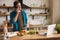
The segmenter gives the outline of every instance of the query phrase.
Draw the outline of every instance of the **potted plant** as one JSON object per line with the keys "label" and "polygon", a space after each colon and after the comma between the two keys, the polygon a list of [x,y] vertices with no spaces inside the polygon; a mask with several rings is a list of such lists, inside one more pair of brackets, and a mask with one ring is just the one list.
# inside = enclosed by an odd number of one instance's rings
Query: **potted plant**
{"label": "potted plant", "polygon": [[60,34],[60,24],[56,24],[56,28],[55,28],[58,34],[59,32]]}

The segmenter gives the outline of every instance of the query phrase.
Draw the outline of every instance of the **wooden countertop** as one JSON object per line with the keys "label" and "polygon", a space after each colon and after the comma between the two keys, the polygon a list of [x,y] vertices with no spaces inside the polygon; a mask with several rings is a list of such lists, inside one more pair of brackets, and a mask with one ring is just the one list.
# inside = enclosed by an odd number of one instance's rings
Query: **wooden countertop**
{"label": "wooden countertop", "polygon": [[54,40],[60,39],[60,34],[55,34],[47,36],[43,36],[34,34],[35,35],[25,35],[21,37],[17,36],[10,38],[8,39],[11,40],[44,40],[51,39],[49,40],[53,39],[51,40],[55,39]]}

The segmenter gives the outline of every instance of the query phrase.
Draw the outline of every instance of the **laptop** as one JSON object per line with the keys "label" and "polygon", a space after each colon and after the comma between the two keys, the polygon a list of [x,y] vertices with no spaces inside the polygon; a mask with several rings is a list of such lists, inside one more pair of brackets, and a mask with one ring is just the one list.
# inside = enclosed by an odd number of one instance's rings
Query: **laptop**
{"label": "laptop", "polygon": [[53,34],[54,32],[54,31],[56,24],[50,24],[52,25],[48,25],[47,30],[48,31],[39,32],[40,35],[43,35],[48,36]]}
{"label": "laptop", "polygon": [[48,25],[47,32],[47,36],[51,35],[55,32],[54,31],[56,24],[51,24],[53,25]]}

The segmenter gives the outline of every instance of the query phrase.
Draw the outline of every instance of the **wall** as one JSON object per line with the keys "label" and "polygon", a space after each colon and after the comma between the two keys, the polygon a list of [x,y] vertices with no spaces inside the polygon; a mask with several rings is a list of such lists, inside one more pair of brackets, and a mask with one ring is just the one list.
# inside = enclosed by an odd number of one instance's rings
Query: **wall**
{"label": "wall", "polygon": [[[39,6],[40,7],[44,5],[45,3],[47,8],[48,6],[49,8],[49,0],[25,0],[27,1],[23,0],[25,2],[23,3],[31,7],[36,6],[34,7]],[[35,16],[35,19],[34,20],[30,19],[33,17],[28,16],[29,20],[27,20],[31,23],[29,24],[36,24],[34,25],[39,24],[47,24],[48,23],[46,19],[46,16]],[[43,14],[44,10],[45,9],[32,9],[32,11],[30,12],[26,11],[28,14],[29,16],[29,14],[40,13],[42,12]]]}
{"label": "wall", "polygon": [[49,0],[49,21],[51,25],[53,22],[53,0]]}
{"label": "wall", "polygon": [[[60,23],[60,0],[50,0],[50,5],[51,3],[50,7],[50,13],[51,15],[50,14],[51,18],[51,22],[56,24],[59,23]],[[53,2],[51,2],[51,1],[52,1]]]}
{"label": "wall", "polygon": [[24,2],[23,3],[29,6],[33,6],[31,5],[36,4],[36,6],[40,6],[46,4],[47,8],[49,5],[49,0],[23,0]]}
{"label": "wall", "polygon": [[[42,23],[46,24],[47,22],[46,17],[44,16],[35,16],[35,17],[34,21],[31,16],[28,16],[30,14],[38,13],[43,12],[45,11],[42,9],[43,10],[39,9],[32,9],[32,11],[28,10],[30,9],[25,9],[26,13],[27,13],[28,18],[28,21],[32,24],[44,24]],[[41,6],[42,5],[43,7],[43,4],[46,4],[47,7],[49,7],[49,0],[28,0],[30,1],[26,0],[22,0],[25,2],[23,3],[29,6]],[[16,0],[8,0],[10,1],[6,0],[0,0],[0,4],[1,6],[4,2],[7,6],[13,6],[13,2]],[[7,12],[7,10],[5,9],[0,9],[0,11]],[[3,16],[1,23],[2,22],[4,18],[5,21],[5,18]],[[10,9],[10,11],[9,14],[11,11]],[[1,20],[1,19],[0,18],[0,20]]]}
{"label": "wall", "polygon": [[3,5],[4,3],[8,6],[13,6],[13,2],[16,0],[8,0],[10,1],[6,0],[0,0],[0,5]]}
{"label": "wall", "polygon": [[60,23],[60,0],[53,0],[53,23]]}
{"label": "wall", "polygon": [[[13,2],[16,0],[0,0],[0,6],[2,6],[5,2],[6,6],[13,6]],[[5,15],[4,17],[2,17],[0,15],[0,25],[3,25],[3,21],[7,20],[6,19]],[[7,9],[2,9],[4,8],[1,9],[0,7],[0,11],[5,12],[7,12]]]}

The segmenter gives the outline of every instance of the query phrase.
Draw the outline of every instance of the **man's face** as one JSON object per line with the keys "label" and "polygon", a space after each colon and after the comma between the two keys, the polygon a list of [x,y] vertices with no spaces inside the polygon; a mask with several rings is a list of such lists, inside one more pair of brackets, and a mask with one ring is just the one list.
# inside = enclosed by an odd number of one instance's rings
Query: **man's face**
{"label": "man's face", "polygon": [[19,3],[18,2],[17,7],[20,11],[21,9],[21,4]]}

